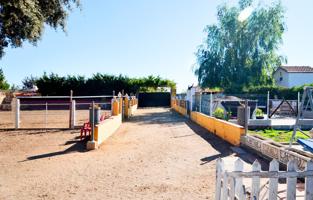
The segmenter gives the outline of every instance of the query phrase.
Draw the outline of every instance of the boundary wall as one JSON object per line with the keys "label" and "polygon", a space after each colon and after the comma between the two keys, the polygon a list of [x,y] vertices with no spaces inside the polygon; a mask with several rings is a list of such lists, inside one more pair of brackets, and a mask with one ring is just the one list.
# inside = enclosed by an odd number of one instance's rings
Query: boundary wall
{"label": "boundary wall", "polygon": [[[239,125],[235,124],[206,115],[202,113],[198,112],[190,111],[190,119],[210,132],[216,135],[222,139],[236,146],[239,146],[241,137],[242,136],[244,135],[245,131],[244,127]],[[184,100],[172,99],[171,106],[172,104],[172,109],[181,114],[184,116],[188,117],[186,106],[186,102]]]}
{"label": "boundary wall", "polygon": [[241,136],[243,136],[245,131],[244,127],[222,120],[197,112],[191,112],[191,120],[198,124],[209,131],[210,132],[216,135],[222,139],[236,146],[240,146],[240,142]]}

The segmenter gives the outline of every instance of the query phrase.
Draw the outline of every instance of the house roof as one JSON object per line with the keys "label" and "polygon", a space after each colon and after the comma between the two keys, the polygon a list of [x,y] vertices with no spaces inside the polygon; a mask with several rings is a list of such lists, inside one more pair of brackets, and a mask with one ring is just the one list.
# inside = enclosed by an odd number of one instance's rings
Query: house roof
{"label": "house roof", "polygon": [[282,66],[277,69],[281,69],[289,73],[313,73],[313,67],[307,66]]}

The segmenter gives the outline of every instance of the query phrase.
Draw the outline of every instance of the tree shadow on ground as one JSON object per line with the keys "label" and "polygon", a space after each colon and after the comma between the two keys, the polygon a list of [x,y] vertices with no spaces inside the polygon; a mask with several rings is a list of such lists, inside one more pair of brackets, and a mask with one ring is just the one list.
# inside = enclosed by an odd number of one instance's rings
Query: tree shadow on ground
{"label": "tree shadow on ground", "polygon": [[82,141],[78,140],[72,140],[65,142],[64,146],[65,145],[73,144],[68,148],[62,151],[53,152],[49,153],[43,154],[27,157],[27,159],[19,162],[22,162],[34,160],[46,158],[50,158],[51,157],[63,155],[76,152],[86,152],[86,144],[89,139],[87,137],[86,139]]}

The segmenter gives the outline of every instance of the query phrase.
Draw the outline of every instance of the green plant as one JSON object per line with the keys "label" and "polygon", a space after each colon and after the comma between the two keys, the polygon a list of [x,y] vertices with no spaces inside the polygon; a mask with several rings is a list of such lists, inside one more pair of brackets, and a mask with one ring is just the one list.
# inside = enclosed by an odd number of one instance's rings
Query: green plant
{"label": "green plant", "polygon": [[223,109],[222,108],[218,108],[213,112],[213,116],[216,118],[221,119],[225,119],[225,113]]}
{"label": "green plant", "polygon": [[256,112],[256,116],[263,116],[264,114],[262,110],[258,108],[257,107],[255,114]]}

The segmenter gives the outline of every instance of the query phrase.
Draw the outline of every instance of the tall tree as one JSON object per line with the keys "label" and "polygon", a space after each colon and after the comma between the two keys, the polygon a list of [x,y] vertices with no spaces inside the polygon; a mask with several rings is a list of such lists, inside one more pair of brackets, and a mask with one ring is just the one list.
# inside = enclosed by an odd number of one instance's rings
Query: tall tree
{"label": "tall tree", "polygon": [[64,30],[68,13],[69,10],[75,5],[79,6],[79,0],[1,0],[0,3],[0,59],[4,54],[4,49],[9,46],[14,47],[21,47],[24,41],[27,41],[34,45],[36,45],[38,41],[41,37],[44,29],[45,24],[52,27],[56,29],[60,27]]}
{"label": "tall tree", "polygon": [[0,90],[5,90],[9,89],[10,86],[7,82],[4,75],[2,68],[0,68]]}
{"label": "tall tree", "polygon": [[271,6],[259,4],[252,9],[253,0],[239,0],[238,6],[230,6],[226,4],[220,5],[217,10],[217,24],[210,25],[206,27],[207,39],[199,48],[197,52],[198,65],[194,73],[198,76],[199,84],[203,87],[235,88],[240,89],[254,85],[273,84],[272,72],[286,59],[277,53],[282,42],[282,36],[285,29],[284,14],[284,10],[280,1],[274,2]]}

